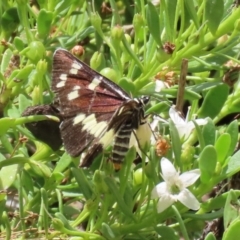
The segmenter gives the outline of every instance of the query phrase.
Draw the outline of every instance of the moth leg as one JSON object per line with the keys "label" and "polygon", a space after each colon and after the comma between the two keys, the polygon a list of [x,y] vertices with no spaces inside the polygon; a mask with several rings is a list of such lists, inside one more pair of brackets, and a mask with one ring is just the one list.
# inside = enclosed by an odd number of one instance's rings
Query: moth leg
{"label": "moth leg", "polygon": [[148,122],[146,121],[147,119],[150,115],[151,114],[149,114],[146,115],[142,117],[144,118],[141,118],[140,125],[142,125]]}

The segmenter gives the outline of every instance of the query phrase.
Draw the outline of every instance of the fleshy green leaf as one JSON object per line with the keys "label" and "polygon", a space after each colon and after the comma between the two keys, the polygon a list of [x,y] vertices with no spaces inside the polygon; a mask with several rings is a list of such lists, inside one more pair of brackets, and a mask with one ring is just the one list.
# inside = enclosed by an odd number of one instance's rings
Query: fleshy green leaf
{"label": "fleshy green leaf", "polygon": [[203,136],[205,144],[205,146],[210,145],[214,145],[215,143],[216,134],[215,136],[216,131],[215,126],[212,120],[209,117],[207,124],[204,125],[202,131]]}
{"label": "fleshy green leaf", "polygon": [[229,240],[238,239],[240,234],[240,220],[238,219],[236,219],[226,230],[224,233],[222,240]]}
{"label": "fleshy green leaf", "polygon": [[134,214],[133,216],[131,207],[126,204],[122,196],[119,191],[119,189],[114,180],[109,177],[107,177],[106,176],[105,181],[109,188],[111,192],[115,198],[118,204],[118,205],[122,212],[123,213],[129,218],[133,220],[134,220]]}
{"label": "fleshy green leaf", "polygon": [[[24,49],[25,45],[23,39],[21,39],[21,38],[16,36],[14,39],[14,44],[16,48],[18,51],[22,51]],[[7,50],[9,50],[8,48]]]}
{"label": "fleshy green leaf", "polygon": [[4,134],[8,131],[8,129],[14,126],[15,124],[15,119],[11,118],[4,118],[0,119],[0,136]]}
{"label": "fleshy green leaf", "polygon": [[209,181],[212,177],[215,171],[216,166],[217,162],[217,153],[214,147],[212,146],[206,146],[200,155],[199,160],[199,167],[201,171],[201,181],[204,183],[208,183]]}
{"label": "fleshy green leaf", "polygon": [[172,38],[174,37],[176,31],[175,31],[174,27],[175,21],[175,17],[177,4],[177,0],[167,0],[166,3],[166,28],[167,34],[169,41],[171,41],[176,40]]}
{"label": "fleshy green leaf", "polygon": [[160,45],[161,45],[161,41],[160,36],[161,35],[160,30],[160,26],[159,13],[158,13],[156,8],[149,0],[147,8],[146,13],[147,22],[149,30],[157,44]]}
{"label": "fleshy green leaf", "polygon": [[21,94],[19,96],[19,109],[21,113],[28,107],[31,106],[31,102],[30,99],[28,99],[25,95]]}
{"label": "fleshy green leaf", "polygon": [[228,126],[226,130],[226,132],[230,134],[231,138],[231,143],[229,148],[229,152],[228,155],[231,155],[234,151],[238,141],[238,123],[236,119],[235,121],[231,122]]}
{"label": "fleshy green leaf", "polygon": [[225,84],[221,84],[223,85],[219,85],[207,92],[206,96],[200,109],[199,110],[198,116],[201,118],[208,117],[213,118],[219,113],[223,106],[229,94],[229,87]]}
{"label": "fleshy green leaf", "polygon": [[108,224],[104,223],[102,223],[102,229],[101,227],[103,235],[103,236],[109,239],[116,239],[116,236],[115,236],[113,231]]}
{"label": "fleshy green leaf", "polygon": [[3,53],[1,61],[1,72],[3,75],[9,65],[10,60],[13,55],[13,52],[8,48],[9,49],[5,49],[7,50]]}
{"label": "fleshy green leaf", "polygon": [[207,23],[208,27],[212,34],[215,34],[222,19],[224,11],[224,1],[222,0],[208,0],[206,1],[205,10],[205,18],[207,21]]}
{"label": "fleshy green leaf", "polygon": [[66,153],[64,153],[61,157],[59,161],[58,161],[56,166],[54,170],[53,169],[53,173],[58,173],[58,172],[62,173],[70,164],[72,161],[71,157]]}
{"label": "fleshy green leaf", "polygon": [[223,133],[225,134],[220,135],[215,144],[215,148],[217,153],[217,158],[220,163],[223,164],[225,159],[226,159],[227,155],[228,154],[231,143],[231,136],[227,133]]}
{"label": "fleshy green leaf", "polygon": [[146,113],[147,114],[151,113],[158,114],[168,111],[169,107],[167,103],[165,102],[159,102],[161,103],[156,103],[158,104],[154,105],[147,110]]}
{"label": "fleshy green leaf", "polygon": [[204,240],[216,240],[216,239],[215,235],[211,232],[209,233],[208,233]]}
{"label": "fleshy green leaf", "polygon": [[13,7],[15,8],[10,8],[6,11],[3,13],[1,21],[1,27],[2,27],[4,31],[11,33],[11,32],[15,31],[15,30],[20,22],[18,14],[17,8]]}
{"label": "fleshy green leaf", "polygon": [[180,162],[181,156],[181,143],[179,135],[176,127],[172,121],[169,122],[170,131],[172,142],[172,147],[176,161],[178,166],[181,166]]}
{"label": "fleshy green leaf", "polygon": [[130,80],[126,78],[122,78],[121,80],[120,78],[119,84],[123,89],[129,93],[134,95],[136,91],[134,83]]}
{"label": "fleshy green leaf", "polygon": [[0,189],[8,189],[12,185],[16,178],[17,174],[19,170],[19,166],[18,164],[14,164],[9,166],[3,167],[0,171]]}
{"label": "fleshy green leaf", "polygon": [[176,240],[180,238],[177,236],[172,228],[164,226],[158,226],[160,227],[156,227],[155,230],[161,237],[162,240],[167,240],[171,239],[172,240]]}
{"label": "fleshy green leaf", "polygon": [[186,10],[188,14],[191,18],[195,25],[198,30],[199,27],[199,23],[197,13],[194,5],[194,1],[184,1],[185,10]]}
{"label": "fleshy green leaf", "polygon": [[225,177],[229,177],[231,176],[237,172],[239,172],[240,170],[240,151],[237,151],[230,159],[228,163],[228,165],[226,169],[225,168],[225,173],[227,176]]}
{"label": "fleshy green leaf", "polygon": [[92,189],[90,185],[89,186],[89,182],[84,173],[82,169],[72,168],[72,171],[77,183],[79,187],[79,191],[83,194],[86,199],[90,199],[92,195],[93,190]]}
{"label": "fleshy green leaf", "polygon": [[226,229],[234,220],[238,218],[239,214],[239,208],[238,197],[233,190],[230,190],[228,195],[224,209],[224,217],[223,215],[224,223],[224,228]]}
{"label": "fleshy green leaf", "polygon": [[28,171],[24,170],[23,169],[21,176],[22,185],[23,185],[26,192],[30,192],[33,193],[34,191],[34,181],[32,177]]}
{"label": "fleshy green leaf", "polygon": [[51,25],[53,18],[53,13],[49,11],[44,10],[46,9],[41,9],[38,16],[37,21],[37,27],[38,33],[40,38],[46,38],[48,36],[52,25]]}

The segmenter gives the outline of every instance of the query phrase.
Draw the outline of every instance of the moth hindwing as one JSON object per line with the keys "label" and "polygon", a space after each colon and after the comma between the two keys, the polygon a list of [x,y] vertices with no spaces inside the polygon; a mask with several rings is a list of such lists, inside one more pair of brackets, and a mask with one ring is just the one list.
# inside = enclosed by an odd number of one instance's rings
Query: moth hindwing
{"label": "moth hindwing", "polygon": [[55,99],[59,106],[59,110],[62,116],[63,120],[60,126],[61,135],[65,147],[68,153],[74,157],[79,156],[83,151],[88,150],[80,165],[82,167],[89,166],[97,155],[107,146],[114,142],[112,160],[118,163],[122,161],[129,147],[129,141],[131,133],[145,121],[143,106],[149,101],[149,97],[134,98],[133,100],[126,92],[113,82],[92,69],[87,65],[76,58],[66,50],[60,49],[55,51],[53,59],[52,80],[51,88],[55,94]]}

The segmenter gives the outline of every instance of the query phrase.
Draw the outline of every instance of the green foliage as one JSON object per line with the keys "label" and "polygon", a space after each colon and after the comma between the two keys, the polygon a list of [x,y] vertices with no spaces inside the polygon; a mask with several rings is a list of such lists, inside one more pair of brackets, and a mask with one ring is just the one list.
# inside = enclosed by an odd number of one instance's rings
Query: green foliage
{"label": "green foliage", "polygon": [[[202,117],[209,117],[214,118],[221,110],[229,94],[229,89],[227,85],[223,84],[224,85],[219,85],[215,87],[214,87],[209,91],[207,93],[203,103],[200,109],[199,110],[199,116]],[[219,94],[222,97],[220,98],[219,99]]]}
{"label": "green foliage", "polygon": [[[224,232],[222,240],[237,239],[239,235],[239,186],[231,190],[225,189],[223,181],[231,181],[231,177],[240,171],[240,153],[237,146],[239,140],[238,117],[240,111],[239,59],[239,23],[240,9],[233,0],[204,0],[184,1],[170,0],[152,1],[141,0],[131,1],[82,1],[13,0],[0,2],[0,172],[0,239],[56,238],[99,239],[178,239],[182,236],[186,239],[196,239],[203,234],[206,221],[223,218]],[[146,110],[146,114],[158,114],[162,119],[169,120],[169,108],[177,98],[182,59],[188,59],[188,65],[185,90],[182,98],[190,108],[185,124],[196,116],[207,119],[205,126],[198,126],[197,121],[192,121],[195,131],[185,140],[180,138],[178,126],[172,121],[162,121],[158,122],[159,132],[155,133],[155,137],[160,138],[156,145],[142,151],[142,163],[133,164],[136,154],[135,148],[130,149],[120,170],[116,173],[109,159],[108,149],[98,156],[89,169],[78,169],[79,158],[71,158],[62,147],[56,151],[45,143],[37,139],[23,124],[43,121],[60,121],[56,116],[43,115],[21,116],[28,106],[47,105],[53,102],[54,97],[50,87],[51,80],[52,56],[55,49],[62,47],[74,53],[79,44],[83,50],[78,56],[92,67],[118,84],[132,96],[147,95],[151,96],[151,102]],[[181,172],[199,168],[202,175],[190,190],[197,197],[201,204],[198,212],[191,211],[178,202],[161,213],[157,213],[157,203],[151,199],[151,191],[156,184],[163,181],[159,164],[160,157],[156,153],[156,148],[162,147],[165,137],[170,143],[170,147],[165,154]],[[217,239],[212,232],[205,236],[206,240]],[[158,80],[168,88],[161,90]],[[212,190],[218,186],[223,189],[217,193]]]}

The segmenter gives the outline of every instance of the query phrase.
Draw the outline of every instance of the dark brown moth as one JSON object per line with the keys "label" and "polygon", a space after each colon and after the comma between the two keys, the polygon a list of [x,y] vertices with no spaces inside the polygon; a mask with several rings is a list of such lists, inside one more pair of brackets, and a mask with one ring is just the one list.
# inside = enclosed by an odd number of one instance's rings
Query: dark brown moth
{"label": "dark brown moth", "polygon": [[97,155],[105,148],[109,145],[113,143],[113,150],[112,159],[114,163],[121,163],[123,160],[128,150],[130,137],[133,132],[146,122],[144,114],[144,106],[149,102],[149,97],[131,98],[126,92],[113,82],[92,69],[87,65],[75,57],[70,53],[63,49],[57,49],[54,54],[53,60],[52,79],[52,83],[51,87],[55,95],[55,99],[59,105],[59,110],[63,119],[60,128],[61,136],[65,147],[68,153],[74,157],[79,156],[83,151],[88,150],[80,165],[82,167],[89,166]]}

